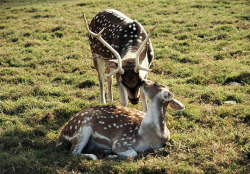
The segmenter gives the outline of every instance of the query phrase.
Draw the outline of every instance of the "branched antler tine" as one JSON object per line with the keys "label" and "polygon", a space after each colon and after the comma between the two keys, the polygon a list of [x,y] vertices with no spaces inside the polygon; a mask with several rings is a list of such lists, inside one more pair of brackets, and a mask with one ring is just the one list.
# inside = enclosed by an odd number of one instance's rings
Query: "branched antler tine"
{"label": "branched antler tine", "polygon": [[139,70],[149,71],[151,71],[153,70],[145,67],[140,66],[139,63],[139,57],[141,53],[142,50],[148,41],[152,34],[154,30],[155,30],[159,23],[158,22],[151,28],[150,29],[148,35],[143,42],[138,50],[136,55],[136,59],[135,62],[136,60],[135,72],[137,72],[138,74]]}
{"label": "branched antler tine", "polygon": [[[87,31],[88,29],[89,34],[90,34],[95,37],[97,38],[97,37],[101,37],[102,32],[106,29],[104,28],[97,34],[93,32],[89,29],[87,21],[85,17],[86,16],[82,16],[84,17],[84,21]],[[98,39],[98,40],[99,40],[100,39]]]}
{"label": "branched antler tine", "polygon": [[116,57],[118,61],[118,68],[112,71],[110,71],[112,72],[108,74],[105,76],[110,76],[118,72],[121,74],[124,74],[124,71],[122,67],[121,58],[118,52],[107,43],[101,36],[101,35],[105,29],[104,27],[98,34],[97,34],[91,31],[90,30],[88,26],[87,21],[84,15],[83,16],[85,25],[90,35],[94,36],[96,38],[113,53]]}
{"label": "branched antler tine", "polygon": [[89,29],[87,21],[84,14],[83,13],[83,17],[85,25],[85,26],[89,33]]}
{"label": "branched antler tine", "polygon": [[104,28],[97,34],[100,38],[102,33],[105,29],[106,28]]}
{"label": "branched antler tine", "polygon": [[156,28],[159,24],[159,22],[157,22],[154,26],[150,28],[150,29],[151,35],[152,33]]}

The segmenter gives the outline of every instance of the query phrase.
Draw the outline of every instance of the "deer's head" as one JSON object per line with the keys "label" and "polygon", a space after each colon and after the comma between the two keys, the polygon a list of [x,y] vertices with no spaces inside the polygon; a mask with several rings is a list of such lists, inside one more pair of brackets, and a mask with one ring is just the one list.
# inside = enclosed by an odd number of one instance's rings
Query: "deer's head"
{"label": "deer's head", "polygon": [[174,100],[174,95],[170,92],[168,88],[158,83],[147,80],[143,80],[142,83],[141,88],[146,96],[150,99],[148,100],[153,100],[158,99],[162,100],[168,104],[170,104],[170,107],[174,109],[175,110],[183,110],[185,107],[182,103],[175,99]]}
{"label": "deer's head", "polygon": [[[128,98],[132,104],[138,104],[140,96],[140,86],[144,77],[142,76],[145,76],[143,72],[140,71],[138,72],[135,71],[136,61],[135,63],[135,58],[127,58],[121,60],[122,64],[122,68],[123,68],[124,72],[123,74],[119,74],[121,83],[123,84],[126,89],[128,94]],[[118,67],[118,63],[117,60],[109,60],[105,63],[111,68],[116,68]],[[140,60],[140,64],[142,62],[141,58]],[[145,59],[145,56],[144,57]]]}

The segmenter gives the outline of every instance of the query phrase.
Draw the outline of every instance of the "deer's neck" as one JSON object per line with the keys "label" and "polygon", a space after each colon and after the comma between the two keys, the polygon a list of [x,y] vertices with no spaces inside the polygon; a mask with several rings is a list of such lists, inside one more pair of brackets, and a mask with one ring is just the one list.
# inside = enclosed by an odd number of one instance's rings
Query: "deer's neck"
{"label": "deer's neck", "polygon": [[154,133],[159,136],[162,136],[162,133],[164,133],[165,125],[165,116],[166,110],[165,108],[167,104],[163,101],[159,99],[155,99],[157,100],[150,100],[149,103],[149,107],[147,112],[143,119],[139,130],[139,134],[148,134],[148,131],[153,130]]}
{"label": "deer's neck", "polygon": [[165,122],[165,114],[166,110],[165,107],[166,107],[168,103],[161,100],[150,100],[149,108],[148,109],[143,119],[139,129],[138,132],[135,144],[134,145],[134,149],[136,149],[136,151],[141,152],[151,149],[162,147],[170,137],[170,135]]}

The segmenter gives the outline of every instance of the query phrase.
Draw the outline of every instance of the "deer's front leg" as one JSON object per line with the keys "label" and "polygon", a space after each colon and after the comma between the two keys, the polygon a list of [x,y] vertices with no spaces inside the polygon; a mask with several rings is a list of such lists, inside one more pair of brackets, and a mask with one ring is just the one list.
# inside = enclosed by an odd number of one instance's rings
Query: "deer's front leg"
{"label": "deer's front leg", "polygon": [[98,73],[98,77],[100,89],[100,99],[102,104],[105,103],[106,103],[105,96],[104,85],[104,81],[105,65],[105,61],[101,58],[94,58],[93,61],[94,59],[94,64],[96,69]]}
{"label": "deer's front leg", "polygon": [[119,91],[121,99],[120,98],[121,102],[121,105],[127,107],[128,105],[128,97],[127,92],[125,88],[121,82],[120,79],[120,74],[116,74],[117,84]]}
{"label": "deer's front leg", "polygon": [[137,153],[134,149],[133,150],[131,146],[130,148],[126,149],[128,150],[116,152],[117,155],[109,155],[108,158],[111,159],[135,159],[133,158],[137,157],[138,154]]}
{"label": "deer's front leg", "polygon": [[136,151],[130,146],[123,146],[124,142],[118,141],[114,142],[114,143],[112,147],[112,152],[113,152],[118,155],[109,155],[108,158],[113,159],[117,159],[115,158],[121,159],[125,159],[134,158],[138,155]]}
{"label": "deer's front leg", "polygon": [[[108,95],[108,101],[109,103],[113,103],[113,95],[112,88],[113,76],[112,75],[107,77],[107,81]],[[108,75],[110,72],[110,67],[107,67],[106,72]]]}
{"label": "deer's front leg", "polygon": [[136,151],[131,147],[130,147],[125,151],[121,152],[117,152],[118,156],[118,157],[126,159],[130,158],[134,158],[138,155]]}

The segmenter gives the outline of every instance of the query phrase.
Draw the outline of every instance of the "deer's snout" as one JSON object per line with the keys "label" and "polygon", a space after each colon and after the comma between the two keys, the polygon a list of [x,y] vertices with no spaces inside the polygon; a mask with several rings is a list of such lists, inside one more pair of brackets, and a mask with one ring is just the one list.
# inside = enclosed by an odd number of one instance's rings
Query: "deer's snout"
{"label": "deer's snout", "polygon": [[139,103],[140,93],[140,84],[136,85],[138,86],[128,87],[125,86],[126,89],[128,94],[128,98],[130,102],[134,105],[138,104]]}
{"label": "deer's snout", "polygon": [[130,102],[134,105],[138,104],[139,102],[139,98],[131,99],[129,97]]}

